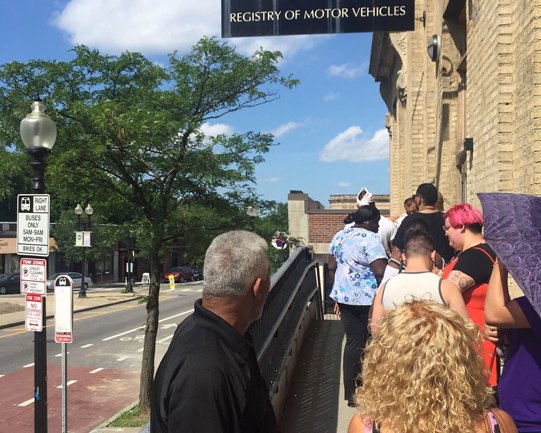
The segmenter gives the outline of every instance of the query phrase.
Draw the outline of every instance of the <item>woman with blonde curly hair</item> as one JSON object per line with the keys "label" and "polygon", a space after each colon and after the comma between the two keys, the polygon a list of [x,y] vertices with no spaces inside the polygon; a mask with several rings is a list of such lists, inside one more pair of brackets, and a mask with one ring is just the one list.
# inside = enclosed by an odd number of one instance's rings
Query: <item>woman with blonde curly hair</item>
{"label": "woman with blonde curly hair", "polygon": [[362,378],[363,385],[356,389],[356,405],[358,413],[353,416],[347,433],[445,433],[468,432],[475,433],[494,432],[497,424],[502,432],[513,432],[514,425],[508,414],[496,409],[489,409],[493,404],[492,392],[483,375],[483,360],[480,354],[481,339],[478,328],[470,321],[463,318],[442,304],[428,301],[414,301],[404,304],[389,313],[380,321],[379,332],[371,341],[364,351]]}

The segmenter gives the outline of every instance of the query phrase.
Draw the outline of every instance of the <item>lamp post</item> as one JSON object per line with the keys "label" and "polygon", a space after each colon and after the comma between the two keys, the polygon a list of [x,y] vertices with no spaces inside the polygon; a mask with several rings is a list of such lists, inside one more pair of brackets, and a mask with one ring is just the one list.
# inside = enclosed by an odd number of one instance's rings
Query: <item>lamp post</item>
{"label": "lamp post", "polygon": [[133,281],[132,283],[133,276],[133,272],[134,250],[134,241],[131,229],[128,236],[127,249],[126,274],[127,274],[126,289],[125,288],[126,293],[133,293]]}
{"label": "lamp post", "polygon": [[246,209],[246,214],[248,215],[249,219],[249,223],[250,231],[254,232],[255,224],[255,220],[258,215],[258,210],[256,207],[249,205]]}
{"label": "lamp post", "polygon": [[76,246],[81,246],[83,249],[82,274],[81,285],[78,296],[80,298],[86,298],[85,277],[87,271],[86,254],[86,248],[91,247],[90,233],[91,227],[91,218],[93,214],[93,209],[89,202],[84,210],[84,212],[87,216],[87,221],[81,221],[81,217],[83,210],[82,206],[78,203],[74,211],[77,217],[77,228],[79,233],[76,237]]}
{"label": "lamp post", "polygon": [[[45,191],[44,173],[46,166],[45,158],[56,142],[57,131],[55,123],[51,120],[45,112],[45,105],[40,101],[34,101],[31,106],[33,111],[20,122],[20,135],[28,153],[32,158],[31,164],[33,169],[32,188],[34,193],[42,195]],[[47,433],[47,360],[46,301],[46,296],[42,298],[42,332],[34,331],[34,432],[39,433]],[[47,260],[45,273],[47,274]]]}

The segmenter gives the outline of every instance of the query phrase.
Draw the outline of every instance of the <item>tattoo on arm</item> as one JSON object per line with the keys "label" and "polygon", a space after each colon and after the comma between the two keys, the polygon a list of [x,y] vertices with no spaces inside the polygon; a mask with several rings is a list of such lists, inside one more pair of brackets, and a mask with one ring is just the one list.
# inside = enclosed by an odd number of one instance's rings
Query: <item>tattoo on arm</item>
{"label": "tattoo on arm", "polygon": [[476,281],[468,275],[460,271],[451,271],[448,279],[454,283],[462,292],[474,286]]}

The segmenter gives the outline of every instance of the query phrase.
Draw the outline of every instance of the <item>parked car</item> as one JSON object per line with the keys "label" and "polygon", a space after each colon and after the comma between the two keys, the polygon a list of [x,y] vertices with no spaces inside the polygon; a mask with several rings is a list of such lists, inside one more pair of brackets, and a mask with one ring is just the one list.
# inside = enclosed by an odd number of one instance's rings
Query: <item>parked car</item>
{"label": "parked car", "polygon": [[195,281],[199,281],[203,280],[203,273],[202,269],[198,268],[193,268],[193,280]]}
{"label": "parked car", "polygon": [[8,273],[0,275],[0,294],[16,293],[20,293],[20,273]]}
{"label": "parked car", "polygon": [[[80,289],[82,282],[82,274],[78,272],[62,272],[51,275],[47,281],[47,291],[50,292],[54,291],[54,284],[57,277],[61,275],[68,275],[72,279],[73,283],[73,289]],[[84,289],[87,290],[91,281],[90,277],[85,276]]]}
{"label": "parked car", "polygon": [[164,273],[163,278],[164,281],[167,282],[169,281],[169,275],[173,275],[176,282],[180,282],[193,281],[193,271],[191,267],[187,266],[177,266],[179,267],[174,267],[168,272]]}

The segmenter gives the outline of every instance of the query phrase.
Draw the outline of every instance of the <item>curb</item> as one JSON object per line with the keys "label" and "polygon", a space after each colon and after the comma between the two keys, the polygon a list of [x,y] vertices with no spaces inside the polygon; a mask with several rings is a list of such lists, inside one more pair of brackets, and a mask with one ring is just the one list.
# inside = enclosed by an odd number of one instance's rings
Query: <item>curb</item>
{"label": "curb", "polygon": [[[144,296],[142,295],[138,295],[130,299],[125,299],[114,301],[109,302],[105,304],[101,304],[83,308],[77,310],[72,313],[75,314],[81,312],[88,311],[108,306],[113,305],[129,302],[140,299]],[[19,320],[21,321],[12,322],[4,324],[0,324],[0,329],[4,329],[10,327],[24,325],[26,320]],[[46,315],[46,319],[54,318],[54,314]]]}
{"label": "curb", "polygon": [[139,402],[137,399],[135,402],[118,412],[114,415],[105,421],[97,427],[88,433],[111,433],[115,432],[118,433],[122,432],[131,433],[144,433],[150,430],[144,430],[148,422],[142,427],[108,427],[109,424],[118,418],[121,414],[134,408]]}

